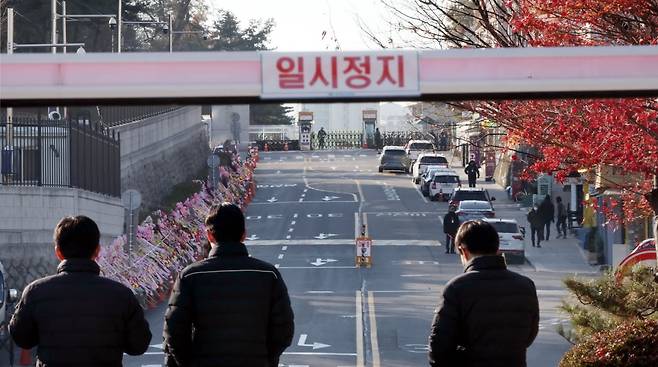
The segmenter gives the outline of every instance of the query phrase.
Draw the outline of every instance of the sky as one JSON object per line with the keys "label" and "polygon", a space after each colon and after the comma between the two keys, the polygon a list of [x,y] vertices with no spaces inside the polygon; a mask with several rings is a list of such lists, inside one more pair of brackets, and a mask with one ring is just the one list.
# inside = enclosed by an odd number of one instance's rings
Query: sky
{"label": "sky", "polygon": [[[270,45],[280,51],[308,51],[335,50],[337,42],[343,51],[376,49],[375,45],[369,41],[358,25],[359,20],[381,35],[388,33],[389,26],[385,20],[389,13],[381,5],[379,0],[220,0],[210,0],[209,3],[214,10],[225,9],[232,11],[240,20],[242,24],[246,25],[249,19],[268,18],[273,18],[276,23],[271,39]],[[326,36],[321,36],[326,30]]]}

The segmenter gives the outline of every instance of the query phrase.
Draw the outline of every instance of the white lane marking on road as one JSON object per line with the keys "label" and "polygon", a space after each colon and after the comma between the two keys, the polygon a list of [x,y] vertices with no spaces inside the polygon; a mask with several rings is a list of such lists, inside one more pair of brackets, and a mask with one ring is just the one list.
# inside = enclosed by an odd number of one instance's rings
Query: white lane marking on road
{"label": "white lane marking on road", "polygon": [[291,235],[286,235],[286,240],[290,240],[291,239]]}
{"label": "white lane marking on road", "polygon": [[298,218],[298,214],[296,213],[294,213],[293,216],[293,218]]}
{"label": "white lane marking on road", "polygon": [[294,230],[294,228],[290,228],[289,227],[288,232],[293,232]]}
{"label": "white lane marking on road", "polygon": [[326,196],[321,199],[324,201],[331,201],[337,199],[341,198],[340,197],[334,196]]}
{"label": "white lane marking on road", "polygon": [[280,268],[280,264],[275,264],[275,266],[274,264],[275,268],[278,268],[276,269]]}
{"label": "white lane marking on road", "polygon": [[279,254],[278,257],[278,259],[283,259],[284,258],[284,254]]}
{"label": "white lane marking on road", "polygon": [[358,156],[360,157],[369,157],[366,155],[362,154],[360,155]]}
{"label": "white lane marking on road", "polygon": [[270,203],[273,203],[278,201],[279,200],[275,197],[271,197],[273,198],[266,200]]}
{"label": "white lane marking on road", "polygon": [[[322,240],[316,239],[298,239],[292,240],[288,239],[268,240],[256,240],[249,243],[250,246],[280,246],[284,245],[293,246],[307,246],[330,245],[345,245],[354,246],[354,237],[350,235],[349,238],[337,239],[326,239]],[[403,246],[441,247],[442,246],[440,242],[435,240],[405,240],[401,239],[397,240],[383,240],[375,239],[373,244],[377,246]],[[356,238],[360,235],[358,232]]]}
{"label": "white lane marking on road", "polygon": [[303,202],[303,198],[301,198],[297,201],[299,202]]}
{"label": "white lane marking on road", "polygon": [[289,267],[279,267],[282,269],[355,269],[358,267],[354,266],[324,266],[320,267],[312,266],[291,266]]}
{"label": "white lane marking on road", "polygon": [[313,356],[356,356],[356,353],[342,353],[320,352],[284,352],[283,355],[292,355]]}
{"label": "white lane marking on road", "polygon": [[304,293],[311,294],[332,294],[335,292],[333,291],[308,291]]}
{"label": "white lane marking on road", "polygon": [[379,181],[377,181],[378,184],[383,185],[383,190],[386,197],[388,201],[398,201],[401,199],[400,198],[396,191],[394,187],[385,182]]}
{"label": "white lane marking on road", "polygon": [[360,233],[359,224],[359,214],[360,213],[356,212],[354,214],[355,219],[354,228],[354,233],[355,231],[354,237],[355,239],[359,237]]}
{"label": "white lane marking on road", "polygon": [[255,235],[252,235],[248,237],[246,237],[246,240],[251,241],[258,240],[259,238],[258,236],[254,234]]}
{"label": "white lane marking on road", "polygon": [[325,259],[317,258],[315,262],[311,262],[312,265],[317,266],[322,266],[332,262],[336,262],[339,260],[331,259]]}
{"label": "white lane marking on road", "polygon": [[292,221],[290,225],[295,225],[296,223],[296,221]]}
{"label": "white lane marking on road", "polygon": [[308,190],[309,189],[304,189],[303,191],[305,194]]}
{"label": "white lane marking on road", "polygon": [[328,238],[338,236],[338,234],[329,233],[325,234],[326,233],[321,233],[317,236],[314,236],[315,239],[321,240],[328,239]]}
{"label": "white lane marking on road", "polygon": [[301,334],[298,341],[297,346],[306,347],[312,347],[313,350],[321,349],[326,348],[332,346],[327,344],[316,342],[311,343],[313,344],[307,344],[306,341],[309,335],[305,334]]}
{"label": "white lane marking on road", "polygon": [[377,326],[375,311],[375,306],[374,293],[369,291],[368,294],[368,300],[370,328],[371,344],[372,348],[373,360],[373,367],[380,367],[381,363],[380,359],[380,355],[378,343]]}
{"label": "white lane marking on road", "polygon": [[402,274],[401,277],[427,277],[432,276],[437,274]]}
{"label": "white lane marking on road", "polygon": [[419,195],[421,198],[425,203],[429,203],[429,202],[425,196],[422,193],[419,187],[412,182],[411,184],[412,184],[415,190]]}
{"label": "white lane marking on road", "polygon": [[150,345],[149,347],[163,350],[164,348],[163,344],[162,343],[160,344]]}
{"label": "white lane marking on road", "polygon": [[[349,193],[326,190],[318,189],[311,186],[310,185],[307,178],[304,176],[303,178],[306,188],[317,191],[321,192],[344,195],[349,194]],[[356,194],[352,193],[353,198],[354,198],[353,202],[357,202],[358,201],[357,196]],[[337,202],[341,202],[339,201],[334,201]]]}
{"label": "white lane marking on road", "polygon": [[150,364],[146,365],[141,365],[141,367],[162,367],[162,365],[160,364]]}
{"label": "white lane marking on road", "polygon": [[286,251],[288,247],[289,246],[282,246],[282,250],[281,248],[282,251]]}
{"label": "white lane marking on road", "polygon": [[307,195],[305,193],[303,194],[301,194],[301,198],[303,198]]}
{"label": "white lane marking on road", "polygon": [[362,292],[358,289],[356,292],[356,340],[357,360],[356,367],[364,367],[364,335],[363,337],[364,329],[363,330]]}

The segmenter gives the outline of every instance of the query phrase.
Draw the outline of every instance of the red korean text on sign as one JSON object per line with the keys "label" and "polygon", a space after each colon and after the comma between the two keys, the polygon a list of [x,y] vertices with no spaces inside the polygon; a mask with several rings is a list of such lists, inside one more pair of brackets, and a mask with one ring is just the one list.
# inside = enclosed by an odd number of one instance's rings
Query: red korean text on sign
{"label": "red korean text on sign", "polygon": [[370,75],[371,71],[370,56],[355,56],[351,57],[344,57],[344,61],[347,62],[347,66],[342,73],[348,76],[345,81],[346,85],[350,88],[359,89],[367,88],[371,84]]}
{"label": "red korean text on sign", "polygon": [[302,57],[298,57],[296,60],[290,57],[282,57],[277,60],[276,65],[278,73],[279,87],[283,89],[304,89],[304,63]]}
{"label": "red korean text on sign", "polygon": [[[405,87],[404,72],[404,60],[403,56],[378,56],[376,59],[382,63],[382,74],[375,84],[381,85],[384,81],[388,81],[392,84],[398,84],[399,87]],[[391,63],[393,60],[397,59],[397,82],[393,77],[391,73]]]}
{"label": "red korean text on sign", "polygon": [[331,60],[330,81],[326,78],[322,70],[322,61],[321,57],[315,57],[315,71],[309,83],[313,87],[318,81],[327,86],[331,83],[332,88],[336,89],[338,85],[337,66],[337,57],[333,56]]}

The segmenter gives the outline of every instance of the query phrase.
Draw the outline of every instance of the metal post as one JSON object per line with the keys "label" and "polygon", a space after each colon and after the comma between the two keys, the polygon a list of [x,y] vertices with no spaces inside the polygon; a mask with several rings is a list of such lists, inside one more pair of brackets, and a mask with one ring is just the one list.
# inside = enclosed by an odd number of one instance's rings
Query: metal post
{"label": "metal post", "polygon": [[168,31],[169,39],[169,52],[172,53],[173,51],[173,25],[171,12],[168,16],[169,32]]}
{"label": "metal post", "polygon": [[[62,44],[66,44],[67,42],[67,21],[66,14],[67,16],[66,9],[66,1],[62,1]],[[67,47],[63,45],[62,49],[62,53],[67,53]]]}
{"label": "metal post", "polygon": [[[14,8],[7,8],[7,54],[13,54],[14,44],[13,45],[14,31]],[[9,107],[7,109],[7,144],[9,147],[13,146],[13,108]]]}
{"label": "metal post", "polygon": [[[57,30],[56,26],[57,16],[56,8],[57,0],[51,0],[51,41],[52,45],[57,43],[57,38],[56,34]],[[56,47],[55,46],[51,47],[51,53],[56,53],[57,51]]]}
{"label": "metal post", "polygon": [[118,41],[117,48],[117,53],[121,53],[122,43],[122,0],[118,0],[117,24],[117,37]]}

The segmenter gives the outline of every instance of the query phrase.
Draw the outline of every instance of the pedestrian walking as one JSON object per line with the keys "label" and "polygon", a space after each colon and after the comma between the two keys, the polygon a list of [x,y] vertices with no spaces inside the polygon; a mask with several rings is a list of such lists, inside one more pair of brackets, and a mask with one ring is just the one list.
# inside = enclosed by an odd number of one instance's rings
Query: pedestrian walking
{"label": "pedestrian walking", "polygon": [[457,232],[460,224],[460,220],[457,214],[455,213],[456,207],[450,205],[449,212],[443,217],[443,231],[446,235],[446,248],[445,252],[455,254],[454,245],[454,239]]}
{"label": "pedestrian walking", "polygon": [[544,222],[539,213],[539,208],[535,205],[529,212],[527,215],[527,220],[530,225],[531,229],[531,238],[533,247],[541,247],[541,242],[543,239],[543,234]]}
{"label": "pedestrian walking", "polygon": [[474,160],[471,160],[465,168],[464,172],[468,175],[468,176],[469,187],[476,187],[476,179],[480,177],[479,167],[478,166]]}
{"label": "pedestrian walking", "polygon": [[325,138],[327,134],[323,127],[318,131],[317,137],[318,136],[319,145],[319,149],[324,149],[325,145]]}
{"label": "pedestrian walking", "polygon": [[291,344],[294,330],[293,314],[287,289],[280,272],[270,264],[250,256],[243,242],[246,237],[245,218],[240,208],[234,204],[224,203],[212,208],[205,221],[208,239],[212,247],[208,258],[186,267],[177,277],[165,316],[164,335],[165,363],[167,367],[195,366],[200,367],[277,367],[282,353]]}
{"label": "pedestrian walking", "polygon": [[467,221],[460,226],[455,241],[464,269],[464,273],[450,280],[443,289],[441,306],[436,310],[429,339],[429,363],[431,367],[448,366],[473,367],[477,366],[498,367],[526,367],[526,351],[538,334],[539,314],[538,302],[535,285],[529,278],[508,270],[503,256],[497,254],[499,249],[499,235],[490,223],[482,221]]}
{"label": "pedestrian walking", "polygon": [[379,128],[376,128],[374,135],[374,139],[376,147],[378,154],[383,147],[382,140],[381,132],[380,134]]}
{"label": "pedestrian walking", "polygon": [[547,195],[542,202],[539,207],[539,214],[545,228],[544,234],[544,238],[547,242],[550,237],[550,231],[551,223],[554,222],[555,212],[555,206],[552,202],[550,195]]}
{"label": "pedestrian walking", "polygon": [[107,366],[122,366],[123,354],[142,355],[148,348],[152,336],[141,306],[131,290],[118,282],[99,276],[100,266],[94,261],[100,252],[100,232],[94,220],[84,216],[62,218],[54,229],[55,254],[60,261],[56,274],[34,281],[25,288],[9,325],[10,333],[16,344],[23,349],[37,348],[36,366],[51,367],[86,366],[102,367]]}
{"label": "pedestrian walking", "polygon": [[566,226],[567,213],[566,208],[562,201],[561,197],[557,196],[556,199],[557,205],[556,220],[557,238],[559,239],[561,234],[563,238],[567,239],[567,224]]}

